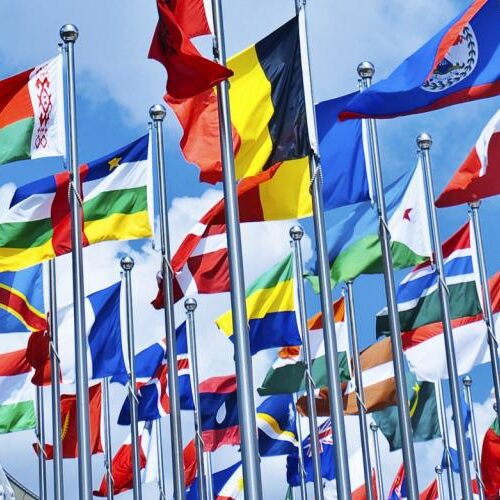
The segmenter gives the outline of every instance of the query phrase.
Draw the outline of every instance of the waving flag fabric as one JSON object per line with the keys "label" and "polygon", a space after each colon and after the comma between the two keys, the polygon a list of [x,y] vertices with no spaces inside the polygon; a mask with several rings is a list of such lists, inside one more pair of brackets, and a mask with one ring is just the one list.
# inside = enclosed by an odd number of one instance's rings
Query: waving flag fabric
{"label": "waving flag fabric", "polygon": [[443,207],[478,201],[484,198],[500,194],[500,110],[498,110],[488,123],[465,160],[453,176],[434,204],[438,207]]}
{"label": "waving flag fabric", "polygon": [[404,464],[402,464],[399,469],[394,479],[389,492],[388,496],[388,500],[401,500],[407,496],[406,489],[406,482]]}
{"label": "waving flag fabric", "polygon": [[[148,206],[152,209],[148,188],[151,171],[151,157],[149,153],[149,141],[147,135],[104,157],[79,167],[82,187],[84,220],[83,241],[84,246],[104,241],[149,238],[152,234]],[[0,271],[18,270],[71,251],[70,209],[68,197],[69,183],[69,171],[64,172],[38,180],[18,188],[11,199],[10,208],[0,216]]]}
{"label": "waving flag fabric", "polygon": [[[243,500],[244,496],[244,491],[242,465],[241,461],[227,468],[212,474],[212,483],[215,500]],[[198,485],[199,480],[197,477],[194,482],[186,489],[186,500],[199,500]]]}
{"label": "waving flag fabric", "polygon": [[489,497],[494,498],[498,497],[500,490],[500,423],[497,417],[486,433],[483,441],[481,459],[481,475],[485,488],[485,494]]}
{"label": "waving flag fabric", "polygon": [[360,117],[386,118],[429,111],[460,103],[494,96],[500,94],[500,35],[498,29],[500,22],[500,7],[497,0],[476,0],[405,61],[386,79],[377,83],[363,92],[348,104],[341,116],[345,118]]}
{"label": "waving flag fabric", "polygon": [[186,489],[187,488],[194,483],[197,475],[197,463],[196,446],[195,439],[192,439],[185,447],[183,450],[184,481]]}
{"label": "waving flag fabric", "polygon": [[40,65],[0,81],[0,165],[19,160],[65,155],[65,128],[63,78],[63,67],[62,54]]}
{"label": "waving flag fabric", "polygon": [[438,484],[436,479],[434,479],[425,490],[421,492],[419,496],[419,500],[438,500],[439,498],[439,491]]}

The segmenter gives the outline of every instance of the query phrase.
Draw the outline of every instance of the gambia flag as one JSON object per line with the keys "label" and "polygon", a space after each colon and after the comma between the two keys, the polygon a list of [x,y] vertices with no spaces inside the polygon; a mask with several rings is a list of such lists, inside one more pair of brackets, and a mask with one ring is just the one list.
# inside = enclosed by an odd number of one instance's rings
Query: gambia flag
{"label": "gambia flag", "polygon": [[63,74],[62,56],[60,55],[38,66],[0,81],[0,164],[21,160],[65,155],[65,130],[64,107]]}
{"label": "gambia flag", "polygon": [[[123,240],[152,237],[149,211],[152,207],[150,191],[151,161],[149,136],[145,135],[132,143],[99,159],[80,167],[84,215],[83,246],[110,240]],[[0,216],[0,271],[17,270],[71,251],[70,207],[68,197],[70,179],[68,170],[58,174],[38,180],[18,188],[11,199],[9,209]]]}
{"label": "gambia flag", "polygon": [[481,477],[485,487],[485,493],[488,498],[498,498],[500,490],[500,423],[497,417],[484,436],[482,448],[481,463]]}

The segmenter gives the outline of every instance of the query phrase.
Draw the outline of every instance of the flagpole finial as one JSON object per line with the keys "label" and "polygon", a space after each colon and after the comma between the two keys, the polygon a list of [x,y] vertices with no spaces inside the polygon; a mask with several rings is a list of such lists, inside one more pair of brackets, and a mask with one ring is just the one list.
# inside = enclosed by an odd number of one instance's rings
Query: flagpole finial
{"label": "flagpole finial", "polygon": [[466,387],[470,387],[472,385],[472,381],[471,377],[467,376],[464,376],[462,380],[464,386]]}
{"label": "flagpole finial", "polygon": [[151,106],[149,110],[149,114],[152,120],[157,121],[163,121],[166,115],[166,108],[161,104],[156,104],[152,106]]}
{"label": "flagpole finial", "polygon": [[435,468],[435,470],[436,474],[441,475],[442,473],[442,467],[439,465],[438,464]]}
{"label": "flagpole finial", "polygon": [[185,308],[187,312],[193,312],[196,310],[197,306],[197,301],[193,298],[187,298],[184,303]]}
{"label": "flagpole finial", "polygon": [[377,432],[379,428],[379,427],[375,422],[371,422],[370,424],[370,428],[373,432]]}
{"label": "flagpole finial", "polygon": [[66,43],[72,43],[76,41],[79,35],[79,33],[78,29],[75,25],[71,24],[64,24],[60,29],[60,36],[62,40]]}
{"label": "flagpole finial", "polygon": [[298,225],[294,225],[296,226],[291,227],[289,233],[291,238],[296,241],[301,240],[304,234],[303,228]]}
{"label": "flagpole finial", "polygon": [[358,75],[363,79],[368,78],[372,78],[375,72],[375,68],[374,64],[368,61],[364,61],[359,64],[357,68]]}
{"label": "flagpole finial", "polygon": [[134,266],[134,260],[130,256],[126,256],[121,259],[120,264],[123,270],[126,271],[131,271]]}
{"label": "flagpole finial", "polygon": [[419,149],[424,150],[429,150],[432,144],[432,137],[428,134],[424,132],[424,133],[419,134],[416,141],[419,148]]}

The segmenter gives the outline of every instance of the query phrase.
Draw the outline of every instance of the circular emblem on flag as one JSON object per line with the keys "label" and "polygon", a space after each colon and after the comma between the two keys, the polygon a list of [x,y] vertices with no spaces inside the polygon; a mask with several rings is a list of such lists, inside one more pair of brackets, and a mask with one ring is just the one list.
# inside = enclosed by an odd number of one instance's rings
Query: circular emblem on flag
{"label": "circular emblem on flag", "polygon": [[476,37],[470,24],[467,24],[446,55],[438,65],[429,79],[422,85],[421,89],[431,92],[438,92],[443,91],[459,83],[472,73],[477,63],[478,57],[478,47]]}

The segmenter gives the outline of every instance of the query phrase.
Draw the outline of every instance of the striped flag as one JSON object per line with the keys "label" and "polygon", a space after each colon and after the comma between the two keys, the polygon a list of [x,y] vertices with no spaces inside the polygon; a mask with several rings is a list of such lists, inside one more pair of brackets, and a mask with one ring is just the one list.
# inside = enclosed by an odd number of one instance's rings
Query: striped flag
{"label": "striped flag", "polygon": [[404,464],[401,464],[400,468],[399,468],[391,486],[388,496],[388,500],[401,500],[407,496],[406,489],[406,482]]}
{"label": "striped flag", "polygon": [[[227,468],[212,474],[212,481],[214,496],[214,500],[243,500],[244,496],[244,490],[242,464],[241,461]],[[192,483],[186,488],[186,500],[199,500],[198,485],[199,478],[196,477]]]}

